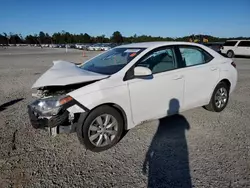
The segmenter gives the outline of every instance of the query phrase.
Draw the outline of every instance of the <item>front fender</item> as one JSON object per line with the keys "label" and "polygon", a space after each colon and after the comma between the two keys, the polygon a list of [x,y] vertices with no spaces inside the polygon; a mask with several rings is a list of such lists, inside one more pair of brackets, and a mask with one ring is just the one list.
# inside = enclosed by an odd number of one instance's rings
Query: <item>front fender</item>
{"label": "front fender", "polygon": [[123,112],[124,111],[127,118],[127,129],[134,127],[134,125],[132,119],[131,109],[130,102],[129,93],[127,84],[123,84],[123,85],[96,90],[88,93],[84,92],[84,87],[76,90],[68,94],[72,97],[79,103],[78,107],[72,108],[72,110],[79,109],[79,106],[82,105],[91,111],[94,108],[103,104],[111,103],[117,105],[122,108]]}

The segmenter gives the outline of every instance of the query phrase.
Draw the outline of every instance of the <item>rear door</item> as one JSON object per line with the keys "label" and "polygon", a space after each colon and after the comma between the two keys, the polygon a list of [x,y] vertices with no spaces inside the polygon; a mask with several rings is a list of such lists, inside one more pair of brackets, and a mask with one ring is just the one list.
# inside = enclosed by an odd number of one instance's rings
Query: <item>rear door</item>
{"label": "rear door", "polygon": [[250,55],[250,41],[240,41],[238,45],[237,46],[237,55],[241,55],[248,56]]}
{"label": "rear door", "polygon": [[178,46],[179,50],[180,60],[184,64],[183,73],[185,82],[184,89],[184,110],[208,104],[211,94],[213,91],[215,86],[218,82],[219,78],[219,68],[216,63],[214,58],[207,52],[201,48],[196,46],[187,45],[183,46]]}

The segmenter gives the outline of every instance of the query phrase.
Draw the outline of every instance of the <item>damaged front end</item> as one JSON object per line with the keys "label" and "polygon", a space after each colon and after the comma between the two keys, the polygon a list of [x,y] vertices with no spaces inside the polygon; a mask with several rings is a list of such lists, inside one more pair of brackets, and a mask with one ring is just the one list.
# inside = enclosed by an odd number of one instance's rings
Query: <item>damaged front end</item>
{"label": "damaged front end", "polygon": [[38,90],[37,94],[31,94],[38,99],[29,105],[28,106],[28,110],[30,118],[31,123],[34,128],[42,128],[48,129],[52,135],[63,132],[74,132],[75,130],[76,122],[78,121],[80,114],[85,113],[88,109],[68,95],[70,92],[108,77],[108,75],[105,75],[88,71],[81,68],[72,63],[65,61],[59,60],[57,61],[53,61],[53,66],[49,69],[33,84],[32,89],[36,89]]}
{"label": "damaged front end", "polygon": [[68,133],[75,132],[76,124],[79,118],[81,113],[86,112],[79,106],[81,106],[77,101],[67,94],[67,93],[85,85],[87,83],[79,85],[79,84],[70,86],[50,87],[39,88],[37,93],[31,95],[39,99],[36,100],[28,105],[28,112],[32,126],[37,129],[44,129],[48,130],[50,134],[54,136],[60,133]]}

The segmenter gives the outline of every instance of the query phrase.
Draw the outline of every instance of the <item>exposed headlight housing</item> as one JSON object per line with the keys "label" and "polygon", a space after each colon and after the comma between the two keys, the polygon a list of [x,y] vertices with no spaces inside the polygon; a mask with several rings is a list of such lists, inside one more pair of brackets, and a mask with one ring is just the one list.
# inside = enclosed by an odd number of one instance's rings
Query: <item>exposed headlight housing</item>
{"label": "exposed headlight housing", "polygon": [[63,95],[65,96],[61,96],[51,97],[47,98],[39,99],[35,101],[30,105],[39,115],[44,116],[50,116],[57,115],[62,108],[62,107],[74,99],[70,96],[67,96]]}

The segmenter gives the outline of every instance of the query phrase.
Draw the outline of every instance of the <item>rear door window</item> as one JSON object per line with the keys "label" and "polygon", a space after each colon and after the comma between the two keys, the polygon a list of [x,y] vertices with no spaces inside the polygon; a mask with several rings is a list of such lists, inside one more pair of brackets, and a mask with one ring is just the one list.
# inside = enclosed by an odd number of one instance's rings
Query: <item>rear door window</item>
{"label": "rear door window", "polygon": [[238,45],[238,46],[245,47],[250,47],[250,41],[241,41]]}
{"label": "rear door window", "polygon": [[224,45],[222,46],[235,46],[237,42],[238,41],[226,41]]}
{"label": "rear door window", "polygon": [[214,58],[210,54],[203,50],[197,47],[193,46],[180,46],[179,49],[181,54],[182,60],[182,61],[186,67],[198,65],[204,64],[212,60]]}

